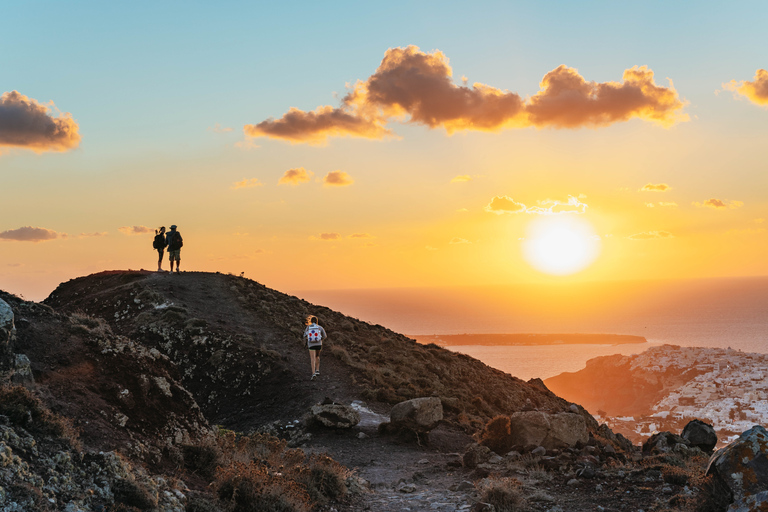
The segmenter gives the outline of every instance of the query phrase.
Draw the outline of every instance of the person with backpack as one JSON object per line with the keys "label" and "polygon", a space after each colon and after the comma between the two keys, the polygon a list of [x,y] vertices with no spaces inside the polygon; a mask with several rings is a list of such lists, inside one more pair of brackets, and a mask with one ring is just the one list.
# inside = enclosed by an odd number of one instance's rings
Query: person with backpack
{"label": "person with backpack", "polygon": [[312,373],[311,380],[316,379],[320,374],[320,353],[322,349],[322,342],[327,336],[325,330],[318,323],[317,317],[311,315],[307,317],[306,326],[303,337],[309,350]]}
{"label": "person with backpack", "polygon": [[170,230],[166,235],[166,243],[168,247],[170,266],[170,272],[173,272],[173,262],[176,261],[176,273],[180,272],[179,266],[180,264],[180,250],[183,245],[183,240],[181,235],[177,230],[177,225],[171,225]]}
{"label": "person with backpack", "polygon": [[159,230],[155,229],[155,236],[153,242],[153,248],[157,250],[159,255],[158,264],[158,272],[162,272],[162,260],[164,252],[166,245],[165,230],[165,226],[159,228]]}

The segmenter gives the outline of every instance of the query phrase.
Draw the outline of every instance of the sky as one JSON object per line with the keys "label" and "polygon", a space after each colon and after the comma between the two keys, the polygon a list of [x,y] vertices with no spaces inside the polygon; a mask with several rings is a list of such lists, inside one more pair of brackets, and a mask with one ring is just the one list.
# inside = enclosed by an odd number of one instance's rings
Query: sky
{"label": "sky", "polygon": [[768,136],[768,78],[764,33],[768,4],[757,2],[531,2],[216,2],[32,2],[5,4],[0,39],[0,289],[41,301],[61,282],[106,269],[156,269],[157,257],[151,246],[155,228],[176,224],[184,239],[181,270],[242,274],[281,291],[588,282],[680,278],[690,279],[768,275],[766,140]]}

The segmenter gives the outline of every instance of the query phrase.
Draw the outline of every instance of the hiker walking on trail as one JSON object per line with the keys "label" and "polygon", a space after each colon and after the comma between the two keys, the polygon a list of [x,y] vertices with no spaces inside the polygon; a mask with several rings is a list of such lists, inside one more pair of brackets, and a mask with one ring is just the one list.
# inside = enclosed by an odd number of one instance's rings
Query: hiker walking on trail
{"label": "hiker walking on trail", "polygon": [[158,264],[158,272],[162,272],[162,260],[164,253],[165,248],[167,244],[165,236],[165,227],[163,226],[156,230],[155,231],[155,236],[153,242],[153,248],[157,250],[159,255]]}
{"label": "hiker walking on trail", "polygon": [[327,336],[325,330],[318,323],[317,317],[311,315],[307,317],[306,326],[303,337],[307,344],[309,350],[312,373],[311,380],[316,379],[320,374],[320,353],[322,349],[322,342]]}
{"label": "hiker walking on trail", "polygon": [[173,262],[176,261],[176,269],[177,273],[181,271],[179,270],[180,260],[180,250],[183,245],[183,240],[181,235],[177,230],[177,225],[171,225],[170,230],[166,235],[166,243],[168,247],[170,266],[170,271],[173,272]]}

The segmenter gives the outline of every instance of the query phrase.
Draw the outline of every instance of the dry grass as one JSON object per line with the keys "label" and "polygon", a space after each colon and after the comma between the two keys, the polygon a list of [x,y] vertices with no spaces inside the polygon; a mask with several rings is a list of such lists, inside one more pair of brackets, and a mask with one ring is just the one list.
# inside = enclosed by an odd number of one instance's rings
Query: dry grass
{"label": "dry grass", "polygon": [[1,386],[0,391],[0,414],[8,417],[12,425],[22,427],[31,433],[46,436],[52,436],[65,440],[71,447],[79,449],[79,445],[77,431],[68,419],[53,413],[45,407],[41,401],[29,390],[21,386]]}
{"label": "dry grass", "polygon": [[522,486],[518,480],[511,478],[492,477],[483,481],[480,486],[480,490],[481,494],[480,501],[492,505],[496,512],[523,512],[529,510],[528,504],[523,496]]}

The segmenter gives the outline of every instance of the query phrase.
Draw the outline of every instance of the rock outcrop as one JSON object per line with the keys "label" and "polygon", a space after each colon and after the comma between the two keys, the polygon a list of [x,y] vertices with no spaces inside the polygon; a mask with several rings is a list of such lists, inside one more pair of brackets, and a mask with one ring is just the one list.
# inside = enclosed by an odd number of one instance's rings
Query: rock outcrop
{"label": "rock outcrop", "polygon": [[713,426],[702,421],[694,419],[685,426],[680,436],[687,441],[692,446],[697,447],[707,453],[712,453],[717,443],[717,436]]}
{"label": "rock outcrop", "polygon": [[436,427],[443,418],[443,409],[440,399],[435,397],[423,397],[402,402],[395,405],[390,412],[390,422],[393,427],[409,429],[418,432],[427,432]]}
{"label": "rock outcrop", "polygon": [[14,318],[14,314],[10,305],[0,298],[0,379],[7,378],[12,370],[15,362],[13,356],[11,344],[15,333]]}
{"label": "rock outcrop", "polygon": [[733,502],[728,509],[729,512],[747,512],[764,510],[768,509],[768,432],[763,426],[755,426],[742,434],[739,438],[727,446],[717,451],[710,459],[706,474],[711,475],[731,491]]}

